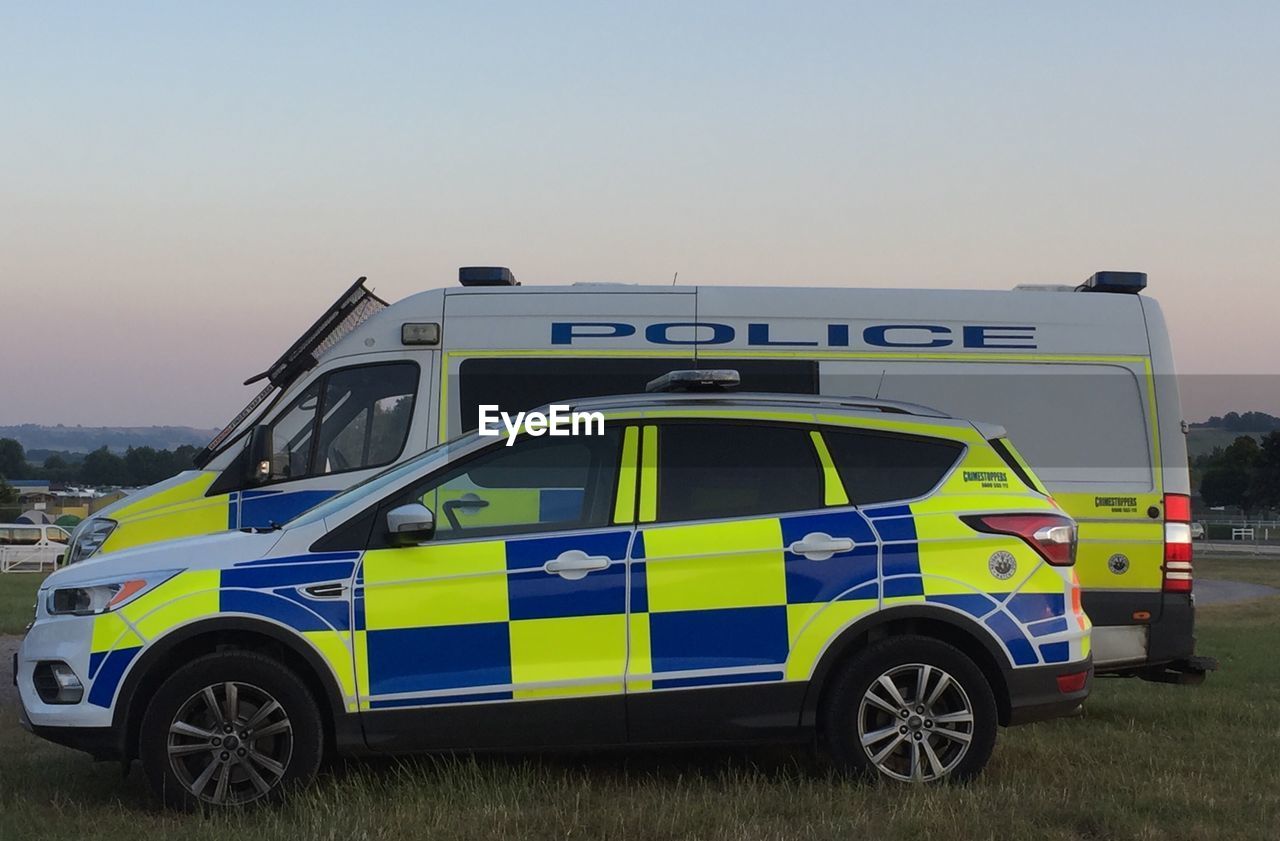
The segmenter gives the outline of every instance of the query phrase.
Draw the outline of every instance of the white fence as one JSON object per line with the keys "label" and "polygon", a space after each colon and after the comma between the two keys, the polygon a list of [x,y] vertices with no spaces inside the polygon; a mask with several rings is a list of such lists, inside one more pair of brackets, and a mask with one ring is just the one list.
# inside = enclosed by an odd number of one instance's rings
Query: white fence
{"label": "white fence", "polygon": [[19,572],[40,572],[55,569],[57,556],[66,550],[65,544],[39,546],[0,546],[0,573]]}

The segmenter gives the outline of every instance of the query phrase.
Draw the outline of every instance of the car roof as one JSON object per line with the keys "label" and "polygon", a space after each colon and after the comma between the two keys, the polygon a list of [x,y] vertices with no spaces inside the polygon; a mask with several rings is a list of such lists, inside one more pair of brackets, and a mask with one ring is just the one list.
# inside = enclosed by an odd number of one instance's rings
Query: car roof
{"label": "car roof", "polygon": [[555,402],[576,411],[598,411],[606,415],[616,412],[639,411],[661,413],[665,410],[682,410],[704,408],[735,412],[799,410],[808,413],[843,416],[851,418],[910,421],[914,425],[934,426],[940,429],[975,428],[986,439],[1005,437],[1007,433],[998,425],[956,418],[938,409],[913,403],[865,397],[753,392],[701,391],[695,392],[651,393],[605,396]]}
{"label": "car roof", "polygon": [[863,413],[908,415],[916,417],[940,419],[952,419],[951,415],[934,408],[911,403],[853,396],[847,397],[824,395],[753,392],[701,391],[697,392],[648,393],[606,396],[567,401],[576,410],[593,410],[678,407],[683,408],[698,405],[707,405],[719,408],[747,408],[802,407],[806,409],[839,412],[851,411]]}

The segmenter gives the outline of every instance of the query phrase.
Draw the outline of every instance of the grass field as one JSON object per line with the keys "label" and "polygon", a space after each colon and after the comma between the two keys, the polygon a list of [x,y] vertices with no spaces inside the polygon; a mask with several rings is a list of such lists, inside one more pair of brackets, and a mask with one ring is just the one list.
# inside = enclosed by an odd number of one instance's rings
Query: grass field
{"label": "grass field", "polygon": [[40,583],[46,576],[40,573],[8,573],[0,575],[0,635],[21,634],[25,628],[33,619],[36,592]]}
{"label": "grass field", "polygon": [[[1004,730],[987,773],[972,785],[917,789],[834,780],[804,751],[777,750],[599,754],[590,756],[445,758],[353,765],[330,772],[315,787],[279,810],[177,817],[153,808],[138,770],[123,779],[117,765],[95,765],[82,755],[39,741],[18,729],[13,707],[0,709],[0,841],[29,838],[200,839],[584,838],[671,839],[677,838],[1220,839],[1280,837],[1280,656],[1280,598],[1239,605],[1204,608],[1200,613],[1200,651],[1221,658],[1223,668],[1201,687],[1183,688],[1123,680],[1099,681],[1082,717]],[[1280,563],[1272,559],[1198,560],[1199,575],[1280,585]],[[19,626],[25,623],[36,578],[25,577],[25,603],[8,580],[0,579],[0,604],[23,603]]]}

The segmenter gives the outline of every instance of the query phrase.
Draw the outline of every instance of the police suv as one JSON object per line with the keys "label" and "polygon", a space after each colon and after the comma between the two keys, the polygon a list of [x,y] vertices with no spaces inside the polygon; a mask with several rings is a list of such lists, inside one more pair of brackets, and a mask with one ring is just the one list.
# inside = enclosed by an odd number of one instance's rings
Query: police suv
{"label": "police suv", "polygon": [[[531,425],[514,440],[472,433],[408,459],[280,525],[228,531],[101,554],[53,573],[40,590],[36,617],[15,660],[24,720],[37,735],[107,758],[140,758],[154,789],[171,805],[240,804],[270,798],[309,779],[329,748],[343,754],[815,739],[842,769],[909,782],[968,778],[980,771],[992,751],[997,727],[1067,713],[1087,696],[1091,673],[1090,634],[1075,575],[1076,525],[1047,494],[1000,428],[958,419],[922,407],[885,401],[770,394],[683,393],[594,398],[571,405],[602,417],[601,426],[575,435]],[[676,380],[737,379],[732,372],[674,374]]]}
{"label": "police suv", "polygon": [[1085,608],[1095,624],[1094,655],[1099,671],[1179,682],[1197,682],[1214,663],[1195,654],[1188,468],[1173,355],[1159,305],[1143,292],[1147,277],[1138,273],[1098,272],[1081,285],[1021,287],[1012,291],[631,285],[518,286],[506,269],[462,269],[460,287],[421,292],[389,306],[357,282],[275,363],[260,375],[265,387],[207,448],[195,469],[129,497],[80,524],[68,554],[71,561],[171,538],[280,523],[386,467],[475,428],[482,404],[519,412],[569,397],[633,393],[667,370],[695,367],[737,369],[747,390],[840,396],[861,394],[936,406],[952,415],[996,421],[1008,430],[1054,498],[1080,525],[1078,568]]}

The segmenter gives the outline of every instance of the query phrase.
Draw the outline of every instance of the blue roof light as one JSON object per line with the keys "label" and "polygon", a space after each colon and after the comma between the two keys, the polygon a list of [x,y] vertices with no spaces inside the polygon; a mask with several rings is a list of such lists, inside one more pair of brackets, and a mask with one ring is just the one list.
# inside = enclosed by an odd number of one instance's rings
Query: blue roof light
{"label": "blue roof light", "polygon": [[459,271],[459,280],[462,286],[515,286],[519,285],[511,271],[505,267],[461,267]]}
{"label": "blue roof light", "polygon": [[1080,288],[1085,291],[1133,294],[1139,293],[1147,287],[1147,274],[1142,272],[1102,271],[1094,274],[1083,283]]}

